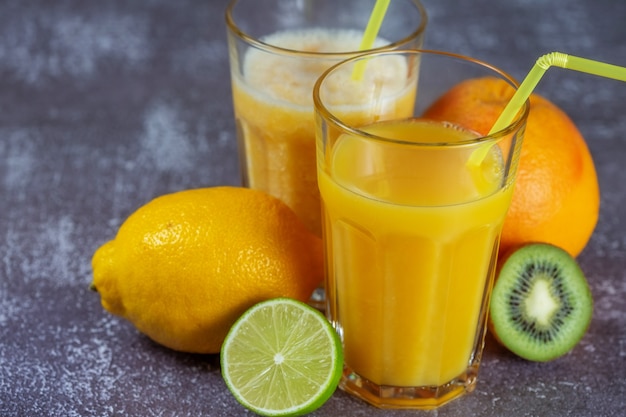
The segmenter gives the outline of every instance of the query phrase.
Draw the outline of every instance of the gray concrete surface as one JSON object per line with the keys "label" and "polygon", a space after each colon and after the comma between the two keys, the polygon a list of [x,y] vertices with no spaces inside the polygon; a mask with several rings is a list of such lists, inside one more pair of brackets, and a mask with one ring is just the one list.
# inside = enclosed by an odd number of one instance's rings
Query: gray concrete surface
{"label": "gray concrete surface", "polygon": [[[0,1],[0,416],[251,416],[229,394],[220,376],[218,357],[179,354],[160,347],[136,332],[130,324],[103,311],[98,296],[87,289],[91,276],[90,258],[95,248],[112,237],[120,223],[139,206],[158,195],[186,188],[240,183],[231,101],[223,13],[226,1],[8,0]],[[553,68],[537,89],[566,110],[586,137],[597,166],[602,193],[600,221],[589,245],[578,259],[590,282],[595,300],[594,318],[587,334],[574,351],[557,361],[541,364],[519,360],[489,340],[476,391],[436,411],[381,411],[337,391],[315,416],[623,416],[626,412],[626,185],[626,84]],[[530,0],[490,1],[424,0],[430,17],[425,46],[480,57],[522,78],[539,56],[555,50],[626,66],[626,2],[609,0]]]}

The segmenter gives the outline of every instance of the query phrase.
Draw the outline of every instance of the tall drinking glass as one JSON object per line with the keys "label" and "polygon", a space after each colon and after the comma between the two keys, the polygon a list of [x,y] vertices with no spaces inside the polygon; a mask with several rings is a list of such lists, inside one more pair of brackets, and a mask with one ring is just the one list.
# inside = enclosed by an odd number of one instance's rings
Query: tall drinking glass
{"label": "tall drinking glass", "polygon": [[[312,92],[313,84],[322,72],[332,65],[355,54],[358,49],[375,0],[232,0],[228,6],[226,14],[234,107],[240,151],[243,182],[247,186],[264,190],[280,198],[294,210],[313,232],[321,235],[319,194],[316,179]],[[421,47],[426,21],[424,9],[418,0],[394,0],[390,4],[375,44],[376,50]]]}
{"label": "tall drinking glass", "polygon": [[[511,199],[522,138],[528,112],[528,102],[509,126],[487,137],[457,125],[423,119],[421,115],[443,92],[469,78],[494,77],[512,91],[518,86],[511,77],[499,69],[478,60],[442,52],[413,50],[367,54],[341,63],[326,71],[313,88],[316,117],[318,179],[322,199],[326,265],[327,315],[344,341],[345,365],[341,388],[379,407],[402,408],[434,408],[474,388],[483,348],[487,313],[502,224]],[[411,98],[412,118],[386,111],[401,97]],[[491,148],[479,167],[467,163],[471,152],[486,145]],[[354,77],[355,62],[366,65],[364,77]],[[355,94],[337,93],[337,84]],[[393,77],[388,74],[395,68],[401,68]]]}
{"label": "tall drinking glass", "polygon": [[[292,208],[313,233],[321,237],[320,203],[316,172],[312,93],[313,85],[322,72],[332,65],[357,53],[375,0],[232,0],[227,7],[226,16],[234,109],[240,157],[240,163],[244,186],[260,189],[279,198]],[[390,3],[373,50],[421,48],[427,19],[424,9],[419,0],[395,0]],[[319,308],[324,306],[324,293],[321,287],[314,293],[311,303]]]}

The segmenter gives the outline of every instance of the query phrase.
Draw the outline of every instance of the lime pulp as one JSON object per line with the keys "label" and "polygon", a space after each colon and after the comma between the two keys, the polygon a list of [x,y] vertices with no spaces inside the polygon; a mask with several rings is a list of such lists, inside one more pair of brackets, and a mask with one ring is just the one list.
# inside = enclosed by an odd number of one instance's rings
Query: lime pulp
{"label": "lime pulp", "polygon": [[276,298],[256,304],[243,314],[228,332],[221,350],[221,362],[222,374],[229,389],[236,399],[244,406],[258,414],[266,416],[294,416],[310,413],[325,403],[333,394],[341,377],[343,365],[343,353],[338,335],[324,316],[318,311],[306,304],[287,298]]}

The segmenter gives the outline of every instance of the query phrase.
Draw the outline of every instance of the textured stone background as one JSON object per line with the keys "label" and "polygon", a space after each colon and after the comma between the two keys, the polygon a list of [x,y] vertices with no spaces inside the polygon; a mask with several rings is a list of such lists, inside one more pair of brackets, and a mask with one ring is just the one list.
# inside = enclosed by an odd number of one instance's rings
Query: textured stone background
{"label": "textured stone background", "polygon": [[[220,376],[218,357],[180,354],[161,348],[137,333],[129,323],[103,312],[97,295],[86,290],[91,278],[90,259],[94,249],[113,236],[119,225],[133,210],[158,195],[186,188],[239,183],[223,18],[225,1],[7,0],[0,1],[0,416],[227,416],[250,415],[231,398]],[[572,117],[586,137],[597,164],[602,191],[601,219],[589,246],[579,258],[591,284],[596,303],[594,319],[587,335],[573,353],[548,364],[529,363],[515,358],[489,341],[476,392],[431,413],[377,410],[338,391],[316,416],[470,416],[622,416],[626,407],[626,197],[623,189],[626,182],[626,84],[553,68],[540,84],[539,91],[561,105]],[[424,0],[430,17],[425,47],[462,53],[489,61],[522,78],[539,56],[555,50],[626,66],[626,2],[610,0],[530,0],[488,1]]]}

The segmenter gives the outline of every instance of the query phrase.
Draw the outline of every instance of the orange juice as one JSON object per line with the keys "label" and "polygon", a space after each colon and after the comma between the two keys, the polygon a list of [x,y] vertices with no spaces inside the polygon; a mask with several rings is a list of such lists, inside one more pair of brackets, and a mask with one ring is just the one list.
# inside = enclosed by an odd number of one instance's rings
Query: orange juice
{"label": "orange juice", "polygon": [[[235,69],[232,74],[233,97],[240,150],[246,155],[241,162],[244,173],[244,181],[247,186],[263,190],[281,199],[292,208],[314,233],[321,235],[320,203],[315,161],[315,134],[312,97],[312,91],[315,81],[324,71],[348,55],[319,55],[321,53],[333,53],[358,50],[363,32],[352,30],[307,29],[279,32],[261,40],[265,43],[290,50],[294,53],[282,55],[251,47],[246,53],[241,73]],[[406,105],[399,105],[383,109],[381,115],[406,117],[411,114],[413,102],[407,99]],[[376,46],[387,44],[386,40],[378,39]],[[318,55],[307,55],[307,51]]]}
{"label": "orange juice", "polygon": [[464,164],[477,145],[469,140],[477,135],[451,125],[417,119],[406,119],[401,121],[383,122],[360,129],[375,135],[420,143],[415,145],[390,141],[369,140],[344,133],[320,158],[319,183],[324,209],[328,277],[326,289],[331,317],[338,318],[335,324],[343,338],[346,366],[361,377],[379,385],[410,387],[438,387],[464,375],[476,359],[472,354],[484,335],[484,321],[501,227],[511,198],[512,187],[503,176],[503,160],[499,146],[494,146],[480,169],[470,169]]}

